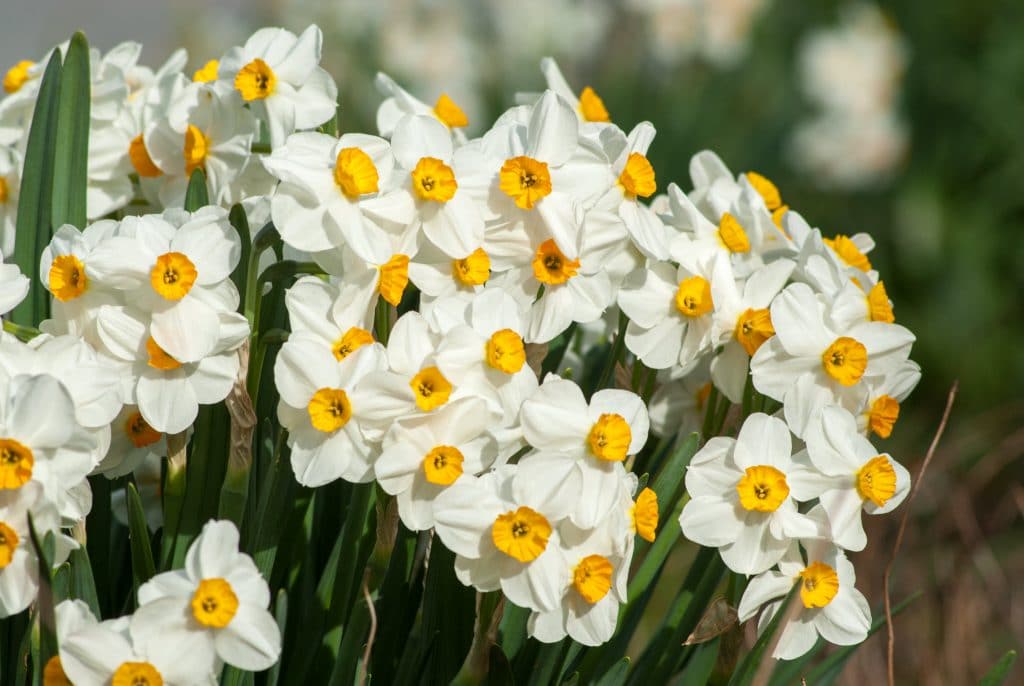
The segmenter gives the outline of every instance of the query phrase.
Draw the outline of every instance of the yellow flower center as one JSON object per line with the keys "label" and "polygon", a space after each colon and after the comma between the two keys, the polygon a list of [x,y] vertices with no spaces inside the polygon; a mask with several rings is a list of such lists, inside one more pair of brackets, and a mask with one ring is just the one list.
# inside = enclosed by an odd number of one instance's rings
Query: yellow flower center
{"label": "yellow flower center", "polygon": [[521,370],[526,361],[525,347],[522,337],[516,332],[510,329],[502,329],[494,333],[486,343],[485,352],[487,364],[492,368],[507,374],[515,374]]}
{"label": "yellow flower center", "polygon": [[714,305],[709,282],[701,276],[693,276],[682,280],[679,284],[675,298],[675,304],[678,311],[685,316],[691,318],[696,318],[712,312]]}
{"label": "yellow flower center", "polygon": [[6,72],[3,81],[3,87],[6,93],[16,93],[29,79],[29,69],[35,65],[32,61],[24,60],[18,62]]}
{"label": "yellow flower center", "polygon": [[368,330],[358,327],[351,327],[333,344],[332,351],[336,359],[339,361],[343,360],[354,351],[365,345],[372,344],[373,340],[372,334]]}
{"label": "yellow flower center", "polygon": [[630,425],[621,415],[613,413],[607,413],[601,415],[596,423],[592,426],[587,439],[588,444],[593,455],[601,460],[612,461],[621,461],[626,458],[632,438]]}
{"label": "yellow flower center", "polygon": [[771,216],[774,224],[786,235],[788,236],[783,225],[783,220],[785,215],[789,210],[788,205],[783,204],[771,212]]}
{"label": "yellow flower center", "polygon": [[856,486],[858,494],[865,500],[869,500],[880,508],[895,494],[897,480],[895,471],[890,460],[885,455],[878,455],[864,464],[856,474]]}
{"label": "yellow flower center", "polygon": [[151,284],[156,293],[168,300],[180,300],[188,294],[195,282],[198,274],[192,261],[184,254],[177,252],[168,252],[158,257],[150,275]]}
{"label": "yellow flower center", "polygon": [[0,438],[0,489],[15,489],[19,488],[31,479],[33,471],[34,457],[31,449],[14,439],[8,438]]}
{"label": "yellow flower center", "polygon": [[379,176],[378,171],[371,157],[361,149],[354,147],[342,148],[337,155],[334,176],[335,182],[344,195],[353,201],[364,194],[375,193],[379,190]]}
{"label": "yellow flower center", "polygon": [[429,412],[445,404],[448,400],[453,387],[436,366],[431,366],[423,369],[413,377],[409,384],[413,391],[416,405],[422,411]]}
{"label": "yellow flower center", "polygon": [[147,662],[123,662],[112,676],[110,686],[163,686],[163,678],[159,671],[151,664]]}
{"label": "yellow flower center", "polygon": [[839,580],[836,571],[829,565],[816,561],[800,572],[799,577],[802,581],[800,592],[801,600],[805,608],[822,608],[828,605],[838,593],[839,587]]}
{"label": "yellow flower center", "polygon": [[755,172],[748,172],[746,175],[747,179],[753,187],[763,199],[768,210],[773,211],[781,207],[782,203],[780,192],[773,182],[764,176]]}
{"label": "yellow flower center", "polygon": [[195,126],[190,124],[188,127],[185,135],[183,153],[185,164],[185,173],[190,176],[195,169],[200,168],[205,170],[205,162],[209,151],[210,143],[209,139],[202,130]]}
{"label": "yellow flower center", "polygon": [[779,470],[771,466],[761,465],[747,468],[736,487],[742,507],[748,511],[773,512],[786,500],[790,492],[785,475]]}
{"label": "yellow flower center", "polygon": [[140,412],[136,411],[129,416],[124,425],[124,430],[135,447],[140,448],[153,444],[160,440],[162,434],[154,429],[142,416]]}
{"label": "yellow flower center", "polygon": [[84,264],[75,255],[61,255],[54,258],[48,276],[49,289],[56,299],[63,302],[72,300],[82,295],[86,290],[88,283]]}
{"label": "yellow flower center", "polygon": [[632,525],[634,530],[640,537],[649,542],[654,542],[659,521],[659,507],[656,493],[652,489],[644,487],[638,495],[630,511]]}
{"label": "yellow flower center", "polygon": [[844,262],[850,266],[866,272],[872,268],[869,258],[865,255],[849,237],[844,235],[838,235],[831,239],[824,239],[824,243],[830,247],[840,258]]}
{"label": "yellow flower center", "polygon": [[822,355],[823,366],[827,374],[844,386],[853,386],[862,378],[867,366],[868,358],[866,347],[855,339],[843,336],[837,339]]}
{"label": "yellow flower center", "polygon": [[63,669],[61,661],[58,655],[53,655],[47,662],[43,671],[43,686],[73,686]]}
{"label": "yellow flower center", "polygon": [[148,355],[148,365],[153,368],[165,371],[173,370],[181,367],[181,363],[170,355],[150,336],[146,342],[146,348]]}
{"label": "yellow flower center", "polygon": [[140,177],[149,178],[154,178],[162,175],[160,168],[156,166],[148,152],[144,142],[144,138],[141,133],[131,141],[129,148],[129,157],[133,167]]}
{"label": "yellow flower center", "polygon": [[455,482],[463,473],[464,456],[455,446],[439,445],[427,453],[423,461],[423,468],[427,481],[434,484],[447,486]]}
{"label": "yellow flower center", "polygon": [[453,170],[446,164],[437,158],[425,157],[420,159],[411,173],[414,191],[420,199],[445,203],[453,198],[458,187]]}
{"label": "yellow flower center", "polygon": [[489,256],[482,248],[478,248],[465,258],[452,260],[452,276],[463,285],[468,286],[483,285],[490,277],[490,261]]}
{"label": "yellow flower center", "polygon": [[551,525],[544,516],[528,507],[522,506],[515,510],[500,515],[495,519],[491,533],[494,544],[500,551],[521,562],[529,562],[540,556],[545,550],[552,531]]}
{"label": "yellow flower center", "polygon": [[0,569],[7,567],[12,560],[19,542],[19,538],[16,532],[6,523],[0,520]]}
{"label": "yellow flower center", "polygon": [[870,320],[889,323],[893,323],[895,319],[892,306],[886,292],[883,282],[881,281],[874,285],[867,296]]}
{"label": "yellow flower center", "polygon": [[507,160],[500,169],[499,176],[499,188],[515,201],[516,205],[523,209],[532,209],[539,200],[551,193],[552,187],[550,174],[546,163],[524,156],[518,156]]}
{"label": "yellow flower center", "polygon": [[563,284],[576,275],[580,265],[579,259],[570,260],[562,253],[553,239],[548,239],[540,245],[532,262],[533,271],[536,279],[544,284],[553,285]]}
{"label": "yellow flower center", "polygon": [[749,252],[751,248],[750,242],[745,230],[738,220],[731,214],[727,212],[723,214],[719,224],[718,235],[720,241],[731,253],[742,253]]}
{"label": "yellow flower center", "polygon": [[317,390],[307,405],[307,410],[312,426],[319,431],[326,433],[332,433],[343,427],[350,420],[352,413],[352,407],[346,392],[342,389],[324,387]]}
{"label": "yellow flower center", "polygon": [[762,344],[776,334],[770,316],[770,309],[748,309],[738,317],[734,335],[735,339],[742,345],[748,355],[753,356]]}
{"label": "yellow flower center", "polygon": [[655,172],[649,161],[644,155],[634,152],[629,155],[627,162],[618,180],[619,184],[628,198],[650,197],[656,190]]}
{"label": "yellow flower center", "polygon": [[898,401],[888,395],[882,395],[873,402],[868,413],[868,422],[870,430],[881,438],[885,439],[889,437],[899,416],[900,406]]}
{"label": "yellow flower center", "polygon": [[235,615],[239,606],[238,599],[229,582],[221,578],[202,579],[192,598],[191,605],[194,618],[201,624],[205,626],[219,629],[227,626]]}
{"label": "yellow flower center", "polygon": [[384,264],[379,266],[378,291],[383,299],[390,304],[397,307],[408,284],[409,280],[408,272],[409,256],[402,254],[395,254]]}
{"label": "yellow flower center", "polygon": [[272,94],[276,87],[276,76],[270,67],[262,59],[256,58],[240,69],[236,76],[234,84],[244,100],[248,102],[266,98]]}
{"label": "yellow flower center", "polygon": [[0,204],[5,204],[9,197],[9,193],[6,179],[0,176]]}
{"label": "yellow flower center", "polygon": [[611,563],[607,558],[596,554],[585,557],[579,561],[573,571],[573,586],[583,599],[590,604],[594,604],[601,600],[611,588],[614,569]]}
{"label": "yellow flower center", "polygon": [[458,128],[467,126],[469,122],[467,117],[463,110],[446,94],[442,93],[436,102],[434,108],[434,113],[437,118],[450,128]]}
{"label": "yellow flower center", "polygon": [[219,71],[219,61],[216,59],[212,59],[205,63],[203,67],[195,71],[193,77],[193,82],[209,83],[217,80]]}
{"label": "yellow flower center", "polygon": [[585,121],[592,122],[611,122],[610,115],[603,101],[594,90],[592,87],[588,86],[581,91],[579,98],[579,111]]}

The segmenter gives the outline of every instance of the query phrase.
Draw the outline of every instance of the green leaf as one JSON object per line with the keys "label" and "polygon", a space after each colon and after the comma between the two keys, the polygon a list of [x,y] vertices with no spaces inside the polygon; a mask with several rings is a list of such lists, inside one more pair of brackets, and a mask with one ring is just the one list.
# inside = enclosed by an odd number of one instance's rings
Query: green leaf
{"label": "green leaf", "polygon": [[1005,680],[1016,659],[1016,651],[1009,649],[984,676],[979,683],[979,686],[1000,686]]}
{"label": "green leaf", "polygon": [[99,601],[96,616],[114,614],[112,586],[115,580],[111,570],[111,538],[112,518],[110,493],[112,484],[105,476],[97,475],[88,478],[93,497],[93,504],[86,520],[87,544],[87,563],[92,562],[89,570],[79,570],[72,568],[75,574],[89,574],[91,581],[99,580],[99,585],[93,584],[94,592]]}
{"label": "green leaf", "polygon": [[595,682],[595,686],[617,686],[624,683],[628,672],[630,668],[631,662],[627,656],[620,660],[597,681]]}
{"label": "green leaf", "polygon": [[94,616],[101,617],[101,610],[89,555],[86,548],[81,547],[72,551],[69,556],[69,598],[82,600],[88,605]]}
{"label": "green leaf", "polygon": [[69,41],[62,71],[55,134],[54,169],[52,193],[52,226],[56,228],[69,223],[83,230],[86,223],[86,200],[91,97],[91,80],[89,46],[84,33],[76,32]]}
{"label": "green leaf", "polygon": [[[669,459],[659,471],[653,483],[652,488],[657,496],[659,505],[664,510],[671,510],[677,499],[684,479],[687,466],[697,450],[699,442],[699,436],[695,431],[682,440]],[[673,521],[673,528],[678,528]]]}
{"label": "green leaf", "polygon": [[717,637],[706,643],[697,646],[693,654],[687,662],[685,667],[673,682],[681,685],[698,684],[707,684],[714,670],[718,658],[721,641],[721,637]]}
{"label": "green leaf", "polygon": [[266,283],[287,280],[300,275],[314,275],[321,276],[325,274],[324,269],[314,262],[299,262],[291,260],[285,260],[276,262],[268,267],[259,277],[257,282],[259,286]]}
{"label": "green leaf", "polygon": [[[287,592],[282,588],[278,593],[274,613],[277,625],[282,636],[286,635],[288,604],[288,599]],[[266,682],[266,686],[277,686],[280,677],[281,665],[280,660],[272,666],[268,672]]]}
{"label": "green leaf", "polygon": [[62,68],[60,50],[53,50],[40,86],[26,145],[16,221],[14,260],[32,284],[29,295],[10,315],[15,323],[31,327],[49,315],[49,292],[39,286],[39,255],[52,237],[51,204],[54,164],[55,133]]}
{"label": "green leaf", "polygon": [[52,574],[55,544],[54,532],[50,531],[41,539],[35,527],[32,515],[28,513],[28,521],[31,543],[35,550],[38,562],[39,586],[36,598],[36,609],[39,631],[38,655],[35,663],[40,670],[58,651],[52,582]]}
{"label": "green leaf", "polygon": [[753,678],[762,660],[774,660],[766,652],[776,632],[782,629],[782,622],[787,612],[787,608],[793,603],[800,590],[800,584],[794,584],[774,616],[765,629],[758,637],[749,653],[742,658],[729,681],[727,686],[746,686]]}
{"label": "green leaf", "polygon": [[205,206],[209,205],[209,200],[205,174],[201,168],[195,168],[189,179],[184,201],[184,208],[186,211],[193,212]]}
{"label": "green leaf", "polygon": [[238,233],[241,245],[240,259],[232,273],[231,278],[239,292],[240,303],[245,303],[247,282],[246,274],[252,249],[252,239],[247,217],[244,208],[239,203],[231,207],[228,220]]}
{"label": "green leaf", "polygon": [[134,587],[136,591],[144,583],[155,575],[155,565],[142,501],[134,484],[129,482],[125,490],[127,504],[133,578]]}

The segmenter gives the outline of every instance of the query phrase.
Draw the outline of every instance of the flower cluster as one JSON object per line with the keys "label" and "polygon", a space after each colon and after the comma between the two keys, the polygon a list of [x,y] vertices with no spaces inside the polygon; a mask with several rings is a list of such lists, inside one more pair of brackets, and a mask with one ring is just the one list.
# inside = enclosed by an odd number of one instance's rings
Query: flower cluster
{"label": "flower cluster", "polygon": [[[171,437],[183,444],[202,406],[245,394],[251,346],[258,366],[269,345],[253,312],[240,306],[239,279],[255,302],[263,295],[259,253],[237,268],[252,237],[240,234],[226,207],[240,206],[252,227],[267,222],[306,275],[288,284],[284,297],[289,332],[272,360],[277,419],[296,482],[312,489],[338,481],[379,484],[410,531],[430,532],[454,554],[457,579],[529,610],[528,633],[540,640],[600,645],[613,637],[638,537],[653,542],[659,525],[658,498],[636,466],[652,433],[671,446],[676,434],[702,429],[706,443],[689,466],[680,525],[687,539],[717,548],[733,572],[752,576],[738,613],[767,622],[797,582],[804,614],[786,629],[775,655],[791,659],[809,650],[819,634],[838,645],[864,640],[870,616],[844,552],[867,545],[860,514],[886,514],[906,496],[910,476],[893,458],[874,449],[867,436],[888,437],[921,371],[908,358],[914,335],[894,322],[893,307],[868,255],[874,244],[866,234],[825,236],[786,205],[772,181],[754,172],[735,175],[710,151],[693,156],[689,192],[672,183],[662,196],[648,154],[656,129],[647,121],[622,131],[592,88],[573,89],[550,58],[541,62],[547,90],[524,95],[477,139],[466,136],[467,114],[447,94],[428,105],[381,73],[378,135],[332,132],[338,87],[320,65],[321,33],[314,25],[299,35],[268,28],[185,77],[183,51],[154,72],[138,65],[136,43],[92,56],[88,227],[60,226],[39,258],[40,286],[50,293],[50,314],[29,343],[3,333],[0,354],[0,613],[24,610],[36,596],[39,566],[27,527],[56,534],[55,565],[78,543],[61,532],[79,525],[91,508],[90,473],[156,483]],[[77,683],[208,683],[226,663],[247,670],[267,669],[281,655],[281,635],[267,610],[270,592],[229,521],[210,521],[192,544],[183,569],[163,572],[139,587],[134,615],[102,622],[76,601],[56,608],[61,662]],[[0,178],[0,227],[10,256],[11,204],[42,67],[22,62],[7,73],[0,117],[10,172]],[[17,267],[0,264],[0,311],[15,308],[31,287]],[[190,212],[181,209],[190,181],[205,179],[210,205]],[[715,436],[729,426],[731,404],[739,412],[737,437]],[[139,488],[156,508],[149,524],[160,526],[159,494]]]}

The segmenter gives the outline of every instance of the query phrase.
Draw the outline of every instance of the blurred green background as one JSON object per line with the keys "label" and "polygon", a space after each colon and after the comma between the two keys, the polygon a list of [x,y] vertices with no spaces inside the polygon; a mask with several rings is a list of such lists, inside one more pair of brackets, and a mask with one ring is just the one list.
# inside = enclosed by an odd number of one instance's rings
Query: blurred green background
{"label": "blurred green background", "polygon": [[[649,119],[659,132],[650,154],[662,189],[672,179],[688,190],[688,162],[693,152],[711,147],[736,171],[757,170],[776,182],[786,203],[828,234],[868,231],[879,245],[870,256],[894,301],[897,319],[918,335],[913,355],[923,368],[922,382],[906,404],[888,449],[916,474],[954,379],[961,385],[950,426],[912,509],[908,532],[892,578],[895,599],[919,589],[925,594],[896,624],[898,682],[912,684],[971,684],[1006,650],[1024,645],[1024,396],[1024,356],[1019,351],[1024,334],[1024,3],[1019,0],[902,0],[876,5],[788,0],[671,0],[577,1],[301,0],[254,2],[231,0],[211,5],[195,0],[12,0],[0,25],[0,64],[37,56],[79,27],[103,50],[127,38],[145,43],[144,60],[155,67],[179,44],[188,48],[193,69],[265,24],[300,30],[313,20],[324,30],[324,65],[338,81],[342,106],[341,129],[375,131],[373,75],[382,68],[429,103],[446,91],[470,113],[470,133],[480,133],[519,91],[544,87],[537,65],[543,55],[555,56],[572,85],[595,87],[620,127]],[[854,556],[860,586],[872,602],[881,600],[881,575],[891,552],[898,516],[871,522],[869,550]],[[885,673],[885,638],[879,635],[865,646],[843,676],[844,684],[881,683]],[[1009,683],[1024,682],[1019,664]]]}

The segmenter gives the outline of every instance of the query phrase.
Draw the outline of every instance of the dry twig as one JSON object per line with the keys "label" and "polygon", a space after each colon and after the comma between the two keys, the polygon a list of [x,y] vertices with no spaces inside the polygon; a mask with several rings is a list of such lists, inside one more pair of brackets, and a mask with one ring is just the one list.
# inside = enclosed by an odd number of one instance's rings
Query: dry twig
{"label": "dry twig", "polygon": [[939,442],[947,424],[958,389],[958,381],[955,381],[949,392],[945,409],[942,418],[923,461],[906,501],[891,556],[886,566],[883,577],[883,586],[884,606],[888,639],[887,662],[887,674],[889,686],[895,686],[894,667],[894,659],[895,639],[890,596],[890,582],[891,572],[900,549],[911,510],[910,506],[921,485],[926,471],[933,458]]}

